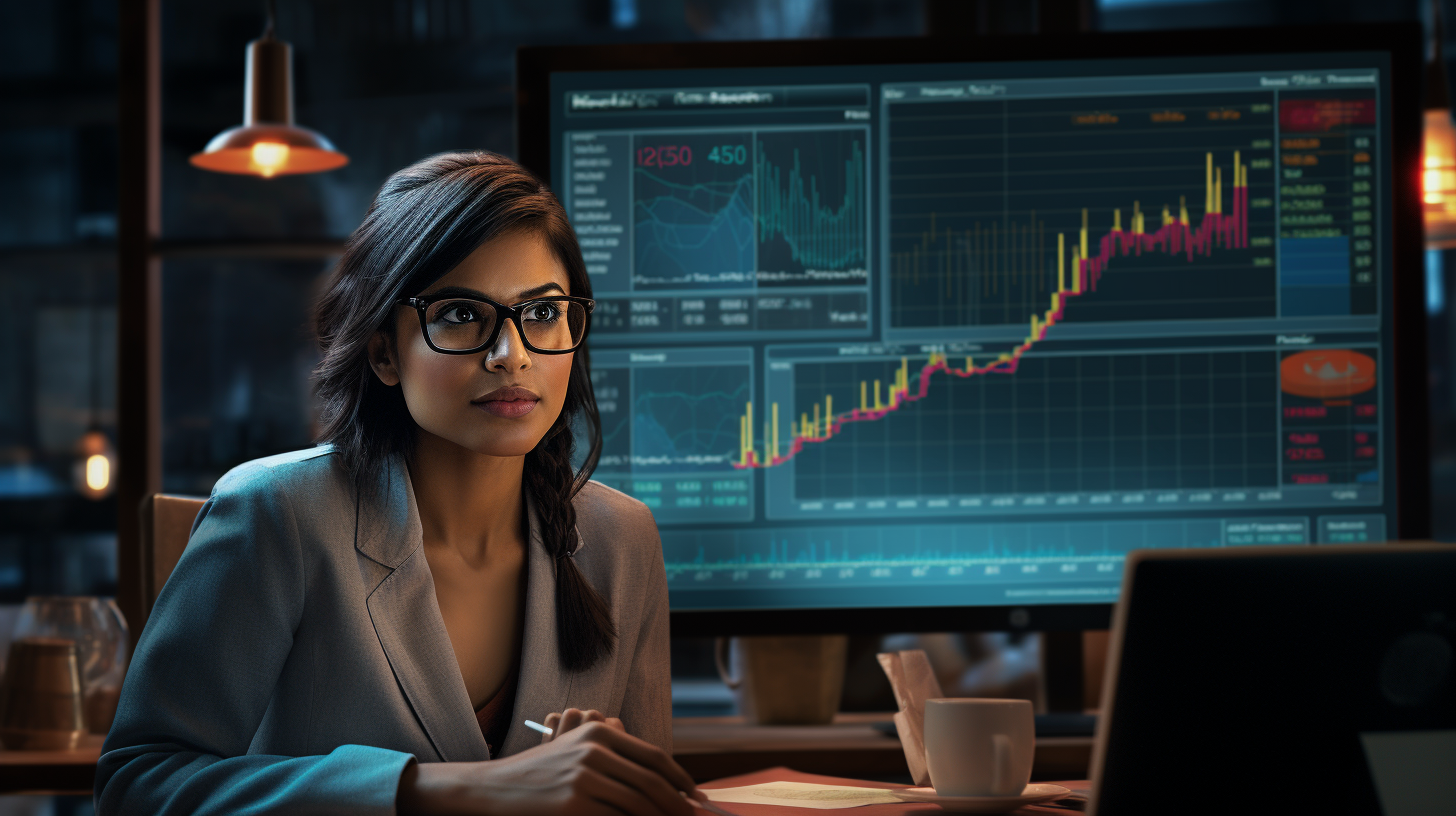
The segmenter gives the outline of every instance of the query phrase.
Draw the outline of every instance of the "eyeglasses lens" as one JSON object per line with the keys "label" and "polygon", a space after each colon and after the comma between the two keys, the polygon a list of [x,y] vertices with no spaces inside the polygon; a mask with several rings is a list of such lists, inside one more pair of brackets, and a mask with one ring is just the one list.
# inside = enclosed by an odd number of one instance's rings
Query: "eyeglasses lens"
{"label": "eyeglasses lens", "polygon": [[[476,350],[489,340],[498,318],[495,308],[489,304],[467,299],[451,299],[431,304],[426,311],[426,325],[431,342],[439,348],[453,351]],[[527,344],[537,349],[550,351],[571,349],[581,342],[587,322],[587,312],[583,305],[569,301],[544,299],[521,304],[521,323]]]}

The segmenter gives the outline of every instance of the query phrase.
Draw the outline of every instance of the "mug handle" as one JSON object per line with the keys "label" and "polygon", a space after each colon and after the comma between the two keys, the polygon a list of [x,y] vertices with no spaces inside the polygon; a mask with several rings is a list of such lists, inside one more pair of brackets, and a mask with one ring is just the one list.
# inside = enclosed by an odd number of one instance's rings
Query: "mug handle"
{"label": "mug handle", "polygon": [[1016,784],[1011,774],[1013,764],[1011,739],[1008,734],[993,734],[993,781],[998,795],[1014,796],[1020,794],[1021,790],[1011,790]]}
{"label": "mug handle", "polygon": [[737,690],[742,683],[742,678],[733,677],[728,668],[729,660],[729,647],[730,639],[726,637],[718,637],[715,641],[715,663],[720,677],[730,690]]}

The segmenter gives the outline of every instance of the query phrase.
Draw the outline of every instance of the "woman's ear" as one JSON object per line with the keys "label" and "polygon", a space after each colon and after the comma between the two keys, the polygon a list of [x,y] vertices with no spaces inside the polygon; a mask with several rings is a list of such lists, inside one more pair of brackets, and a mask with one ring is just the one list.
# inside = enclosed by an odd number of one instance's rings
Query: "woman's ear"
{"label": "woman's ear", "polygon": [[387,386],[394,386],[400,384],[400,378],[396,362],[395,348],[391,338],[383,332],[377,332],[368,342],[368,358],[371,367],[381,382]]}

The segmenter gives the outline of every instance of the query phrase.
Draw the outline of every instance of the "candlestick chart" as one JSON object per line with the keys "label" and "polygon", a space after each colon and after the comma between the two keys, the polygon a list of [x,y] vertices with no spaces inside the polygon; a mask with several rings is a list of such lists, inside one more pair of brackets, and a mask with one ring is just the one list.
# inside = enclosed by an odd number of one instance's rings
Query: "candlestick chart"
{"label": "candlestick chart", "polygon": [[1099,99],[1059,100],[907,106],[890,120],[890,238],[888,270],[891,326],[904,328],[1023,323],[1043,309],[1048,296],[1066,290],[1060,271],[1074,253],[1070,268],[1085,292],[1097,292],[1072,304],[1069,317],[1078,322],[1240,318],[1277,315],[1277,286],[1273,254],[1273,113],[1265,100],[1229,95],[1193,103],[1175,98]]}

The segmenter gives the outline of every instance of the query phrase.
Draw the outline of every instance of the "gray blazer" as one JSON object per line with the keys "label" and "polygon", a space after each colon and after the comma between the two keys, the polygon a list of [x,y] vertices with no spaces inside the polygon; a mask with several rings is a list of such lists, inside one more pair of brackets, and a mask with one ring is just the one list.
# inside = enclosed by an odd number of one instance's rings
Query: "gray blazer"
{"label": "gray blazer", "polygon": [[[138,644],[98,766],[94,795],[98,814],[289,813],[393,813],[399,777],[411,758],[424,762],[486,760],[489,756],[438,608],[408,471],[400,461],[379,476],[386,501],[359,503],[334,451],[325,446],[249,462],[224,475],[198,515],[187,548],[160,595]],[[520,724],[572,706],[621,718],[629,733],[671,751],[667,588],[657,528],[646,505],[593,481],[576,497],[579,543],[575,561],[609,605],[620,636],[614,654],[584,673],[569,673],[558,665],[553,564],[542,545],[535,508],[527,501],[530,534],[525,626],[517,697],[501,756],[523,751],[541,738]]]}

